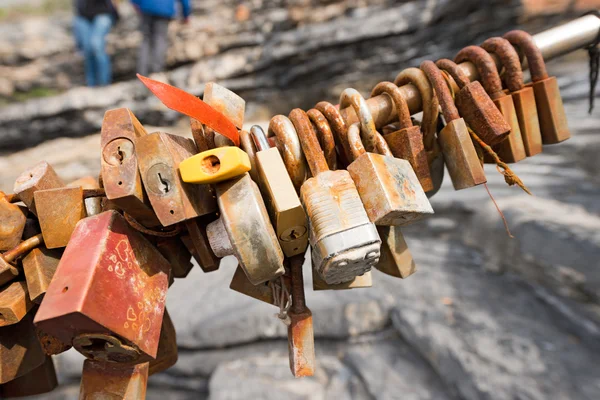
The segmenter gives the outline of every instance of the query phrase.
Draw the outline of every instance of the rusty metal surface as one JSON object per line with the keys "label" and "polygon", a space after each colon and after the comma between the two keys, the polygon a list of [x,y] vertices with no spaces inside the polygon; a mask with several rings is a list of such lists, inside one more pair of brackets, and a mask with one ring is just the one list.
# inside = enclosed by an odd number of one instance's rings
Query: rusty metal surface
{"label": "rusty metal surface", "polygon": [[64,343],[71,343],[74,337],[84,334],[101,334],[112,333],[136,346],[142,352],[139,362],[156,356],[161,324],[170,272],[170,265],[155,248],[140,234],[131,228],[116,211],[109,211],[84,219],[78,224],[71,240],[65,251],[36,316],[35,322],[38,327]]}
{"label": "rusty metal surface", "polygon": [[325,116],[317,109],[314,108],[307,111],[307,114],[312,123],[315,130],[322,150],[326,159],[329,169],[333,170],[337,169],[337,162],[336,145],[332,130]]}
{"label": "rusty metal surface", "polygon": [[469,85],[470,81],[461,68],[455,63],[449,59],[440,59],[435,62],[438,68],[448,73],[454,81],[458,88],[458,89],[462,89],[466,86]]}
{"label": "rusty metal surface", "polygon": [[0,327],[11,325],[17,323],[22,320],[25,315],[29,312],[33,305],[29,297],[27,286],[25,282],[20,281],[18,282],[14,282],[0,289]]}
{"label": "rusty metal surface", "polygon": [[350,88],[346,88],[342,93],[340,97],[340,108],[344,108],[350,106],[353,108],[358,117],[361,129],[360,128],[361,138],[366,150],[370,152],[377,152],[376,127],[374,119],[364,98],[357,90]]}
{"label": "rusty metal surface", "polygon": [[516,110],[514,104],[512,96],[507,95],[494,100],[494,103],[511,127],[511,131],[507,138],[496,146],[494,148],[501,160],[507,163],[516,163],[526,158],[526,154]]}
{"label": "rusty metal surface", "polygon": [[494,99],[501,97],[505,95],[502,90],[502,85],[497,66],[491,55],[482,48],[478,46],[471,45],[464,48],[457,54],[454,61],[458,63],[465,62],[470,62],[474,64],[478,71],[482,85],[491,98]]}
{"label": "rusty metal surface", "polygon": [[533,156],[542,152],[542,139],[537,108],[533,88],[529,87],[523,87],[522,89],[511,93],[513,100],[516,113],[526,154],[529,157]]}
{"label": "rusty metal surface", "polygon": [[73,338],[72,344],[75,349],[90,360],[123,363],[140,363],[141,351],[135,346],[112,335],[97,333],[81,334]]}
{"label": "rusty metal surface", "polygon": [[191,253],[184,244],[179,237],[174,237],[170,238],[160,238],[157,240],[156,247],[163,256],[171,265],[172,276],[175,278],[185,278],[191,270],[193,266],[191,262],[192,255]]}
{"label": "rusty metal surface", "polygon": [[0,255],[0,286],[4,285],[9,282],[18,277],[20,273],[19,269],[12,265],[8,262]]}
{"label": "rusty metal surface", "polygon": [[23,241],[16,246],[12,249],[2,254],[3,260],[7,262],[11,262],[22,256],[31,250],[39,246],[44,243],[43,236],[39,234],[27,239]]}
{"label": "rusty metal surface", "polygon": [[60,354],[68,350],[72,347],[70,344],[63,343],[55,337],[51,335],[36,328],[36,334],[45,354],[50,356]]}
{"label": "rusty metal surface", "polygon": [[32,251],[23,258],[22,263],[30,298],[34,302],[40,304],[45,293],[53,277],[63,252],[56,250],[51,250],[44,247],[33,249]]}
{"label": "rusty metal surface", "polygon": [[15,204],[11,204],[3,192],[0,192],[0,251],[3,251],[11,249],[19,243],[23,234],[26,222],[26,214],[22,208]]}
{"label": "rusty metal surface", "polygon": [[446,123],[459,119],[460,116],[445,81],[440,69],[436,65],[433,61],[426,60],[421,63],[420,67],[427,77],[434,89],[436,97],[437,97]]}
{"label": "rusty metal surface", "polygon": [[210,82],[205,85],[203,100],[217,111],[221,113],[231,121],[238,129],[242,129],[245,111],[245,100],[233,92],[224,87],[213,82]]}
{"label": "rusty metal surface", "polygon": [[379,263],[374,267],[381,272],[391,276],[404,279],[416,272],[416,265],[402,233],[400,227],[392,226],[378,226],[377,229],[382,241],[381,250],[381,255]]}
{"label": "rusty metal surface", "polygon": [[249,172],[250,175],[253,180],[258,183],[259,179],[258,171],[256,161],[256,148],[252,139],[249,132],[242,130],[240,132],[240,146],[248,155],[250,162],[251,168]]}
{"label": "rusty metal surface", "polygon": [[43,351],[37,338],[35,330],[32,321],[31,313],[29,313],[18,323],[7,326],[0,327],[0,384],[4,384],[28,373],[41,365],[46,360],[46,356]]}
{"label": "rusty metal surface", "polygon": [[83,195],[83,189],[80,187],[66,187],[62,188],[41,190],[36,191],[34,196],[36,204],[38,218],[46,247],[51,249],[65,247],[68,243],[78,221],[86,217],[86,213]]}
{"label": "rusty metal surface", "polygon": [[308,165],[295,127],[290,119],[283,115],[277,115],[270,120],[268,131],[268,136],[274,134],[277,139],[277,147],[282,156],[285,165],[294,187],[298,190],[307,177],[308,171]]}
{"label": "rusty metal surface", "polygon": [[144,400],[146,395],[149,367],[149,363],[138,364],[133,366],[121,365],[120,364],[86,360],[83,365],[83,372],[81,381],[79,399],[82,400],[101,400],[105,399],[116,400]]}
{"label": "rusty metal surface", "polygon": [[548,78],[548,75],[543,57],[532,36],[527,32],[520,30],[513,30],[506,33],[503,38],[508,40],[517,50],[524,54],[527,60],[533,83]]}
{"label": "rusty metal surface", "polygon": [[58,386],[57,378],[53,362],[51,357],[46,357],[46,358],[43,364],[24,375],[0,386],[0,398],[9,398],[30,396],[43,394],[51,391]]}
{"label": "rusty metal surface", "polygon": [[220,258],[215,255],[210,246],[207,235],[206,226],[209,222],[206,218],[196,218],[185,222],[188,232],[188,236],[183,236],[182,239],[184,243],[205,273],[218,270],[220,263]]}
{"label": "rusty metal surface", "polygon": [[243,269],[238,264],[229,287],[233,290],[256,299],[275,306],[275,300],[273,290],[271,287],[273,281],[268,281],[258,285],[255,285],[250,282]]}
{"label": "rusty metal surface", "polygon": [[523,75],[519,55],[509,41],[501,37],[492,37],[484,41],[481,45],[482,48],[488,52],[496,54],[500,60],[502,66],[497,69],[504,68],[504,73],[502,77],[507,89],[511,92],[520,90],[524,86]]}
{"label": "rusty metal surface", "polygon": [[166,226],[211,213],[217,209],[211,188],[207,185],[200,185],[182,182],[178,169],[180,162],[190,157],[196,153],[196,147],[192,141],[183,137],[160,132],[156,132],[139,139],[136,146],[140,173],[150,201],[155,212],[162,225]]}
{"label": "rusty metal surface", "polygon": [[332,104],[326,101],[322,101],[317,103],[314,108],[321,112],[326,119],[332,132],[336,144],[337,158],[339,168],[345,168],[350,162],[350,155],[346,145],[346,124],[338,108]]}
{"label": "rusty metal surface", "polygon": [[165,309],[163,318],[158,350],[156,359],[149,362],[149,376],[166,370],[175,364],[178,359],[178,352],[176,338],[176,331],[167,309]]}
{"label": "rusty metal surface", "polygon": [[43,161],[24,171],[16,180],[14,186],[13,191],[19,198],[29,209],[33,214],[37,215],[34,196],[34,193],[39,190],[58,188],[63,187],[64,183],[58,176],[52,167],[47,162]]}
{"label": "rusty metal surface", "polygon": [[204,128],[201,122],[193,118],[190,118],[190,127],[192,134],[193,139],[196,145],[197,152],[202,152],[214,148],[214,131],[211,130],[212,136],[207,135],[207,133]]}
{"label": "rusty metal surface", "polygon": [[538,108],[539,121],[543,144],[555,144],[569,139],[571,135],[568,127],[567,120],[559,88],[558,83],[555,77],[551,77],[547,79],[535,82],[531,85],[534,91],[536,104]]}
{"label": "rusty metal surface", "polygon": [[312,175],[315,176],[324,171],[330,170],[321,148],[314,128],[307,115],[303,110],[296,108],[290,112],[289,117],[297,133],[303,152]]}

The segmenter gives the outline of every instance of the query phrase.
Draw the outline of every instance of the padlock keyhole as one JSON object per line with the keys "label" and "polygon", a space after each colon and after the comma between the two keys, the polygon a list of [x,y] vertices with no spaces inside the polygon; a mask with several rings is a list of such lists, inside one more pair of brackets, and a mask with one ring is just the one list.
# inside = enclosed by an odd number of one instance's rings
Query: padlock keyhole
{"label": "padlock keyhole", "polygon": [[217,173],[220,169],[220,159],[213,155],[209,155],[211,156],[205,157],[202,161],[201,166],[202,168],[206,173],[213,174]]}
{"label": "padlock keyhole", "polygon": [[117,160],[118,160],[120,164],[122,164],[124,159],[124,155],[123,151],[122,151],[120,146],[118,146],[117,149]]}
{"label": "padlock keyhole", "polygon": [[160,190],[164,193],[168,193],[170,189],[170,186],[168,181],[162,178],[161,174],[159,173],[158,172],[158,177],[161,184]]}

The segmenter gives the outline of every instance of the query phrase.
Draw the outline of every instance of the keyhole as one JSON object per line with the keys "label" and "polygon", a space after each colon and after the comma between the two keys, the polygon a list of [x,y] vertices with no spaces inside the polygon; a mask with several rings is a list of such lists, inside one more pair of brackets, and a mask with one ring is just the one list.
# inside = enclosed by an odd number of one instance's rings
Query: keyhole
{"label": "keyhole", "polygon": [[160,173],[158,173],[159,180],[162,185],[161,189],[163,192],[164,193],[168,193],[170,189],[168,181],[163,179]]}
{"label": "keyhole", "polygon": [[120,146],[118,147],[117,148],[117,160],[118,160],[120,164],[122,164],[124,159],[124,155],[123,151],[122,151]]}
{"label": "keyhole", "polygon": [[294,229],[293,228],[289,235],[292,240],[294,240],[300,237],[301,235]]}

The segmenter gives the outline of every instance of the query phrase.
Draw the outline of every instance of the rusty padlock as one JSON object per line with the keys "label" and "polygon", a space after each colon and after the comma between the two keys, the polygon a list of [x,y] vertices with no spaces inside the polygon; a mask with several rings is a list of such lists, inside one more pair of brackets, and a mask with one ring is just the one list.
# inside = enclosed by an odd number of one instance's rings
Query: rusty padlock
{"label": "rusty padlock", "polygon": [[416,272],[416,265],[402,233],[400,227],[392,226],[378,226],[378,232],[382,241],[380,262],[374,267],[379,271],[388,275],[404,279]]}
{"label": "rusty padlock", "polygon": [[380,150],[381,146],[375,145],[374,152],[366,152],[363,143],[368,142],[377,143],[379,133],[375,130],[375,126],[365,101],[355,89],[345,89],[342,94],[339,107],[344,108],[348,103],[359,104],[361,111],[356,113],[360,119],[364,117],[371,120],[350,126],[347,133],[347,138],[354,160],[347,168],[356,186],[365,209],[370,220],[377,225],[404,225],[413,222],[433,213],[431,206],[410,164],[407,160],[396,158],[390,153],[386,155]]}
{"label": "rusty padlock", "polygon": [[308,245],[308,220],[292,182],[286,170],[282,157],[276,148],[271,148],[264,132],[260,126],[256,125],[251,128],[251,134],[257,149],[256,158],[259,175],[259,186],[262,190],[267,208],[283,253],[287,258],[299,254],[304,254]]}
{"label": "rusty padlock", "polygon": [[305,181],[301,188],[301,198],[310,220],[310,240],[313,266],[327,283],[334,284],[350,281],[370,270],[379,260],[380,241],[374,224],[370,222],[355,185],[348,171],[342,170],[330,171],[320,148],[316,134],[306,113],[299,109],[294,109],[290,114],[290,118],[298,134],[300,142],[313,177]]}
{"label": "rusty padlock", "polygon": [[162,324],[157,354],[156,359],[149,362],[149,376],[166,370],[175,364],[178,359],[178,351],[176,339],[176,331],[167,309],[165,307]]}
{"label": "rusty padlock", "polygon": [[217,111],[221,113],[231,121],[235,125],[238,130],[241,130],[244,122],[245,106],[245,100],[233,92],[226,88],[213,82],[209,82],[205,85],[203,101],[208,104]]}
{"label": "rusty padlock", "polygon": [[64,183],[58,176],[52,167],[47,162],[43,161],[26,170],[16,179],[13,191],[18,197],[28,208],[34,215],[37,215],[34,194],[36,191],[63,187]]}
{"label": "rusty padlock", "polygon": [[270,121],[267,136],[275,135],[277,139],[277,147],[282,156],[285,166],[295,188],[299,190],[302,185],[307,178],[309,173],[305,157],[295,128],[289,118],[283,115],[276,115]]}
{"label": "rusty padlock", "polygon": [[283,275],[273,280],[267,281],[257,285],[252,284],[248,279],[243,269],[238,265],[230,283],[230,289],[269,304],[273,305],[277,305],[276,293],[283,296],[283,293],[289,293],[291,289],[289,277],[288,275]]}
{"label": "rusty padlock", "polygon": [[0,289],[0,327],[15,324],[22,320],[31,309],[33,305],[30,299],[26,283],[22,281],[13,282],[5,286]]}
{"label": "rusty padlock", "polygon": [[525,150],[528,157],[541,153],[542,149],[542,141],[537,109],[533,88],[524,86],[523,75],[521,64],[518,53],[506,39],[499,37],[492,37],[483,42],[481,46],[483,49],[498,56],[505,71],[503,78],[509,93],[512,96],[518,120],[522,138]]}
{"label": "rusty padlock", "polygon": [[204,272],[212,272],[218,270],[220,263],[220,258],[215,255],[210,245],[207,234],[207,225],[215,220],[211,214],[210,216],[201,217],[186,221],[185,223],[188,234],[181,237],[181,239]]}
{"label": "rusty padlock", "polygon": [[[90,197],[84,199],[85,208],[87,216],[92,216],[101,213],[103,210],[104,212],[102,204],[104,199],[103,197]],[[100,189],[99,180],[91,176],[85,176],[67,184],[68,187],[82,187],[84,190],[89,189]]]}
{"label": "rusty padlock", "polygon": [[101,146],[102,150],[101,167],[102,184],[106,191],[107,198],[119,208],[130,215],[143,225],[152,227],[160,224],[149,202],[140,177],[138,158],[136,154],[137,141],[148,134],[143,126],[129,109],[121,108],[106,111],[102,124],[101,135]]}
{"label": "rusty padlock", "polygon": [[84,360],[83,371],[81,380],[79,400],[98,400],[102,399],[119,400],[145,400],[146,394],[149,371],[149,362],[133,365],[125,365],[116,363],[88,360]]}
{"label": "rusty padlock", "polygon": [[370,271],[366,272],[362,275],[356,277],[352,281],[335,284],[327,284],[317,272],[316,272],[314,268],[312,269],[313,289],[314,291],[333,290],[345,290],[361,288],[365,288],[372,287],[372,272]]}
{"label": "rusty padlock", "polygon": [[273,279],[284,273],[283,260],[283,254],[258,187],[252,180],[250,174],[246,173],[238,177],[215,185],[215,190],[221,215],[219,219],[207,225],[207,235],[212,250],[217,257],[224,257],[228,255],[234,255],[252,283],[257,284]]}
{"label": "rusty padlock", "polygon": [[157,239],[156,244],[157,249],[170,264],[171,266],[172,277],[177,278],[185,278],[191,270],[193,266],[191,262],[192,255],[180,237],[163,237]]}
{"label": "rusty padlock", "polygon": [[398,130],[384,135],[384,138],[388,144],[394,157],[404,159],[408,161],[412,167],[424,191],[427,192],[433,190],[433,183],[431,177],[428,161],[423,142],[423,136],[419,126],[414,126],[411,119],[409,108],[398,87],[390,82],[381,82],[372,90],[371,97],[375,97],[384,93],[388,95],[392,100],[397,110],[399,122]]}
{"label": "rusty padlock", "polygon": [[35,318],[36,326],[64,343],[72,345],[81,353],[92,359],[125,362],[143,362],[156,357],[170,270],[169,262],[139,233],[132,228],[118,212],[112,210],[81,220],[78,224],[66,249]]}
{"label": "rusty padlock", "polygon": [[337,169],[337,156],[335,139],[330,125],[323,113],[315,108],[306,111],[307,115],[313,124],[313,127],[317,133],[317,137],[329,168],[333,170]]}
{"label": "rusty padlock", "polygon": [[491,55],[479,46],[466,46],[456,56],[454,61],[458,63],[468,61],[473,63],[477,69],[480,75],[483,87],[493,100],[494,103],[510,126],[510,133],[503,142],[499,144],[494,148],[497,152],[501,160],[508,163],[515,163],[526,158],[526,154],[520,129],[519,122],[512,97],[503,92],[501,80],[495,63]]}
{"label": "rusty padlock", "polygon": [[438,138],[455,191],[486,183],[486,177],[467,128],[465,121],[460,116],[454,104],[451,94],[440,69],[431,61],[424,61],[420,66],[427,76],[434,88],[440,103],[446,125],[438,135]]}
{"label": "rusty padlock", "polygon": [[419,92],[423,107],[423,114],[420,126],[423,134],[423,142],[429,165],[431,180],[432,178],[433,189],[426,192],[428,197],[432,197],[441,187],[444,175],[444,161],[443,154],[436,138],[439,116],[439,102],[431,84],[424,73],[418,68],[409,68],[400,72],[394,80],[394,84],[400,86],[411,84],[415,86]]}
{"label": "rusty padlock", "polygon": [[460,115],[464,118],[465,122],[473,129],[484,142],[491,146],[495,145],[505,140],[510,133],[511,127],[505,119],[483,87],[480,82],[476,81],[471,82],[466,76],[461,68],[452,61],[448,59],[441,59],[436,62],[437,67],[448,73],[454,81],[459,90],[455,94],[455,103]]}
{"label": "rusty padlock", "polygon": [[43,243],[43,235],[38,234],[21,242],[12,249],[0,255],[0,286],[16,278],[20,272],[16,266],[12,264],[17,259],[33,249],[39,246]]}
{"label": "rusty padlock", "polygon": [[505,34],[503,37],[524,54],[527,59],[532,81],[533,82],[527,85],[532,87],[534,92],[543,144],[552,144],[559,143],[570,138],[570,133],[560,91],[556,77],[549,77],[548,75],[543,57],[532,36],[526,32],[518,30],[514,30]]}
{"label": "rusty padlock", "polygon": [[250,163],[251,169],[248,171],[253,181],[258,184],[260,180],[258,171],[258,167],[256,163],[256,153],[257,151],[250,133],[244,130],[240,130],[240,146],[242,149],[248,156]]}
{"label": "rusty padlock", "polygon": [[345,147],[346,139],[346,133],[347,129],[346,124],[338,108],[329,102],[323,101],[316,104],[314,108],[320,112],[326,118],[334,138],[336,146],[338,168],[341,169],[346,167],[350,163],[351,155],[348,148]]}
{"label": "rusty padlock", "polygon": [[313,376],[315,369],[314,335],[312,314],[305,301],[303,273],[302,268],[304,261],[304,255],[300,254],[289,259],[289,264],[291,279],[291,291],[292,303],[288,315],[290,319],[290,324],[288,327],[288,344],[290,368],[292,373],[295,377]]}
{"label": "rusty padlock", "polygon": [[156,132],[139,138],[136,143],[136,151],[141,177],[153,208],[162,226],[168,226],[216,211],[216,206],[212,191],[208,185],[197,185],[184,182],[179,173],[179,164],[196,153],[196,147],[192,140],[179,136],[161,132]]}
{"label": "rusty padlock", "polygon": [[0,191],[0,251],[8,250],[16,246],[21,240],[26,222],[26,211],[21,207],[10,202],[17,196],[10,196],[13,198],[10,198]]}
{"label": "rusty padlock", "polygon": [[71,344],[62,343],[60,340],[53,336],[36,328],[36,334],[45,354],[50,356],[60,354],[72,348]]}
{"label": "rusty padlock", "polygon": [[19,322],[11,325],[0,327],[0,384],[4,384],[30,372],[44,363],[46,356],[37,338],[30,312]]}
{"label": "rusty padlock", "polygon": [[45,360],[40,366],[21,376],[4,384],[0,385],[0,398],[12,398],[39,395],[50,392],[58,386],[57,378],[53,362],[51,357],[47,356]]}

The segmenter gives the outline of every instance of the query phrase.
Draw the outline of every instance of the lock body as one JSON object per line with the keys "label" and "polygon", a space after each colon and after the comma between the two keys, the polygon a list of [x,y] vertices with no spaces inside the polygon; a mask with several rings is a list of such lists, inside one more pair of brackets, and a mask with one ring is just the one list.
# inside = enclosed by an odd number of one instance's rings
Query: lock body
{"label": "lock body", "polygon": [[249,173],[216,185],[216,193],[221,217],[207,226],[207,235],[212,249],[217,257],[223,257],[229,255],[235,255],[250,281],[256,285],[275,278],[284,273],[283,261],[284,257],[275,232],[271,223],[264,203],[257,185],[251,180]]}
{"label": "lock body", "polygon": [[178,136],[160,132],[156,132],[138,139],[136,146],[136,153],[138,158],[140,173],[150,201],[157,216],[163,226],[168,226],[216,211],[216,205],[210,187],[206,185],[195,185],[184,182],[181,178],[178,169],[181,162],[195,154],[196,150],[195,144],[189,139]]}
{"label": "lock body", "polygon": [[22,263],[30,298],[35,303],[40,304],[47,289],[58,266],[61,256],[61,252],[57,250],[50,250],[44,247],[40,247],[32,250],[28,255],[23,258]]}
{"label": "lock body", "polygon": [[40,190],[36,191],[34,195],[39,223],[44,237],[45,246],[50,249],[66,247],[78,221],[86,217],[85,206],[83,196],[83,189],[80,187],[63,187],[63,188]]}
{"label": "lock body", "polygon": [[220,263],[220,259],[214,253],[209,242],[206,229],[208,223],[209,222],[202,218],[198,218],[186,221],[186,226],[189,234],[182,236],[181,239],[192,255],[204,272],[210,272],[218,270]]}
{"label": "lock body", "polygon": [[6,326],[0,327],[0,384],[4,384],[28,373],[41,365],[45,361],[46,357],[37,338],[30,313],[18,323]]}
{"label": "lock body", "polygon": [[348,166],[348,171],[353,179],[365,209],[370,220],[377,225],[404,225],[413,222],[433,213],[431,206],[413,170],[408,161],[372,153],[364,153]]}
{"label": "lock body", "polygon": [[19,276],[20,271],[13,265],[8,262],[2,257],[0,255],[0,286],[4,285]]}
{"label": "lock body", "polygon": [[309,239],[312,249],[313,266],[328,284],[335,284],[351,281],[357,276],[369,271],[379,260],[380,252],[380,240],[374,224],[370,222],[355,185],[349,173],[343,170],[321,172],[315,177],[309,179],[301,186],[301,197],[310,220],[310,234]]}
{"label": "lock body", "polygon": [[271,287],[271,280],[258,285],[254,285],[250,282],[243,269],[238,266],[230,284],[230,289],[264,302],[275,306],[275,301],[273,291]]}
{"label": "lock body", "polygon": [[522,87],[522,89],[510,93],[513,99],[514,105],[519,123],[520,130],[527,158],[542,152],[542,140],[538,113],[536,104],[534,90],[530,87]]}
{"label": "lock body", "polygon": [[156,246],[157,249],[169,263],[171,266],[172,277],[177,278],[185,278],[191,270],[193,266],[191,262],[192,257],[191,253],[179,237],[174,237],[170,238],[162,238],[157,241]]}
{"label": "lock body", "polygon": [[71,344],[76,338],[81,337],[76,348],[89,357],[114,361],[142,362],[156,356],[170,271],[170,265],[153,246],[135,230],[115,211],[109,211],[84,219],[78,225],[65,251],[36,316],[35,323],[40,330],[48,333],[64,343]]}
{"label": "lock body", "polygon": [[47,356],[45,360],[40,366],[21,376],[0,386],[0,398],[6,398],[21,397],[38,395],[50,392],[58,386],[57,378],[53,362],[51,357]]}
{"label": "lock body", "polygon": [[26,170],[16,179],[13,191],[35,216],[37,214],[34,197],[34,193],[39,190],[51,189],[63,187],[64,183],[58,176],[52,167],[47,162],[43,161]]}
{"label": "lock body", "polygon": [[404,279],[416,272],[416,265],[402,233],[399,227],[393,226],[377,226],[378,232],[382,241],[380,262],[374,267],[379,271],[388,275]]}
{"label": "lock body", "polygon": [[412,167],[424,191],[427,192],[434,188],[426,153],[423,142],[423,136],[419,126],[415,126],[406,128],[384,135],[384,137],[390,148],[394,157],[407,160]]}
{"label": "lock body", "polygon": [[438,136],[438,140],[444,156],[444,160],[449,172],[455,190],[460,190],[482,184],[487,182],[484,172],[471,139],[466,125],[464,119],[460,118],[451,121],[442,129]]}
{"label": "lock body", "polygon": [[25,226],[26,220],[26,212],[22,208],[15,204],[11,204],[1,191],[0,194],[0,251],[10,250],[11,249],[18,245],[21,240]]}
{"label": "lock body", "polygon": [[290,368],[295,377],[311,376],[314,375],[315,366],[314,335],[312,313],[307,307],[303,312],[297,313],[292,310],[288,313],[291,322],[288,328],[288,344]]}
{"label": "lock body", "polygon": [[554,144],[559,143],[570,138],[570,133],[562,99],[556,77],[549,77],[529,84],[534,90],[536,104],[539,118],[539,122],[543,144]]}
{"label": "lock body", "polygon": [[122,365],[115,363],[85,360],[83,366],[83,370],[81,382],[79,400],[86,400],[107,399],[132,400],[146,399],[146,393],[149,369],[148,363],[137,364],[132,366]]}
{"label": "lock body", "polygon": [[178,359],[178,352],[176,340],[176,333],[175,328],[169,314],[165,308],[162,324],[157,355],[156,359],[149,362],[149,376],[166,370],[175,364]]}
{"label": "lock body", "polygon": [[351,281],[331,285],[324,281],[322,277],[312,268],[313,286],[313,291],[330,290],[343,290],[372,287],[372,271],[366,272],[363,275],[357,276]]}
{"label": "lock body", "polygon": [[32,307],[33,305],[30,299],[26,283],[21,281],[17,282],[14,282],[4,287],[0,291],[0,327],[11,325],[15,324],[22,320]]}
{"label": "lock body", "polygon": [[208,104],[217,111],[221,113],[231,121],[238,129],[242,129],[245,111],[245,100],[233,92],[226,88],[213,82],[209,82],[205,86],[203,101]]}
{"label": "lock body", "polygon": [[511,131],[507,138],[496,146],[495,149],[501,160],[508,163],[516,163],[526,158],[526,154],[520,128],[519,121],[512,97],[508,95],[503,96],[495,99],[494,103],[502,114],[511,127]]}
{"label": "lock body", "polygon": [[250,160],[248,154],[238,147],[230,146],[219,147],[196,154],[182,161],[179,167],[183,181],[188,183],[201,184],[218,183],[240,175],[251,170]]}

